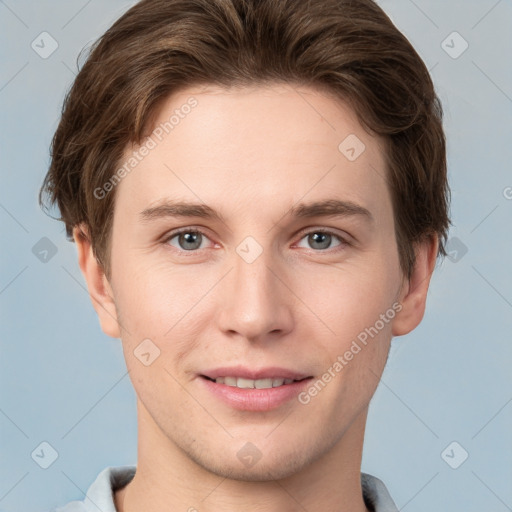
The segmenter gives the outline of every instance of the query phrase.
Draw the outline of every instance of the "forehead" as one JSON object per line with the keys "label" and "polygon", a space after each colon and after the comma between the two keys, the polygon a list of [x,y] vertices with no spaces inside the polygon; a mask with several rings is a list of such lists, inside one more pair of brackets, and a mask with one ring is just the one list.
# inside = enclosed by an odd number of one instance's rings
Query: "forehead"
{"label": "forehead", "polygon": [[[249,201],[254,205],[263,205],[267,208],[285,202],[291,205],[306,196],[308,200],[324,198],[327,194],[360,203],[380,215],[390,204],[385,178],[385,164],[382,140],[371,136],[361,127],[354,112],[347,104],[313,88],[277,85],[226,89],[215,86],[193,87],[179,91],[162,102],[153,118],[153,132],[141,145],[125,149],[125,163],[138,152],[137,163],[118,186],[116,208],[143,209],[168,197],[204,202],[216,209],[236,208],[241,212]],[[142,146],[150,147],[141,158]]]}

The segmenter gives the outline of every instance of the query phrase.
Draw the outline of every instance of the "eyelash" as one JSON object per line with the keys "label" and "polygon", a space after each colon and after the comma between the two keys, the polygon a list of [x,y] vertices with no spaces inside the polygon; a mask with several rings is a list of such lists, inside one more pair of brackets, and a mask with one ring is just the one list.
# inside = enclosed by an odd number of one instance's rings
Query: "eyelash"
{"label": "eyelash", "polygon": [[[306,237],[307,235],[315,233],[321,233],[330,235],[337,239],[341,243],[334,248],[321,250],[309,249],[312,251],[320,253],[328,253],[337,252],[337,250],[342,250],[347,247],[353,245],[341,236],[334,232],[324,228],[319,228],[306,231],[300,233],[301,236],[299,241]],[[169,245],[170,240],[183,233],[189,233],[200,234],[209,239],[206,233],[200,229],[185,227],[173,231],[166,236],[162,242],[165,245]],[[177,251],[188,256],[192,256],[198,253],[201,249],[192,250],[188,251],[179,249],[172,247]]]}

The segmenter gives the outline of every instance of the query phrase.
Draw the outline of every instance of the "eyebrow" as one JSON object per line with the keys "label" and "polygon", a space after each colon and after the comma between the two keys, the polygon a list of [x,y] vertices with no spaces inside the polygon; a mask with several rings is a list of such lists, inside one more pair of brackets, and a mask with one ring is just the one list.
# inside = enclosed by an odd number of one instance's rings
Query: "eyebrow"
{"label": "eyebrow", "polygon": [[[362,206],[351,201],[332,199],[325,200],[308,203],[300,203],[292,207],[286,215],[298,218],[327,217],[345,217],[358,216],[363,218],[373,224],[374,218],[369,210]],[[163,218],[174,217],[194,217],[217,220],[225,223],[223,216],[218,212],[206,204],[165,200],[159,204],[142,210],[139,215],[142,221],[149,221]]]}

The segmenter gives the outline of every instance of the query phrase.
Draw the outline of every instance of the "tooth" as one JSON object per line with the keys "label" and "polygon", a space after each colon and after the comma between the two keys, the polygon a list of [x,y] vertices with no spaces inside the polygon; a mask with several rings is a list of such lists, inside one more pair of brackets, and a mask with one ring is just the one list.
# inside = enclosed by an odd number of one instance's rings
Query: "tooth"
{"label": "tooth", "polygon": [[237,378],[235,377],[226,377],[224,378],[225,382],[224,383],[229,386],[237,386]]}
{"label": "tooth", "polygon": [[287,379],[279,378],[271,379],[273,378],[255,379],[257,380],[243,378],[239,378],[226,376],[227,377],[219,377],[215,379],[215,383],[224,384],[233,387],[237,387],[243,389],[269,389],[273,387],[279,387],[283,385],[291,384],[293,382],[293,379]]}
{"label": "tooth", "polygon": [[255,386],[255,381],[251,379],[239,378],[241,377],[239,377],[236,384],[238,388],[254,388]]}
{"label": "tooth", "polygon": [[273,382],[271,378],[267,378],[263,379],[259,379],[254,381],[255,382],[255,386],[254,387],[258,389],[263,389],[272,388],[273,386]]}

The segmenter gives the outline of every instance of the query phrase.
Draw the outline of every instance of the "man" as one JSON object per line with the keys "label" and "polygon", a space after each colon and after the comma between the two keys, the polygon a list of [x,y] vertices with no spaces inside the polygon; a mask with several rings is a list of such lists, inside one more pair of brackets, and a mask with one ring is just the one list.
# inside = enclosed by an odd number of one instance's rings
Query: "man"
{"label": "man", "polygon": [[445,145],[441,107],[425,65],[411,46],[373,1],[315,0],[144,0],[130,9],[101,37],[70,90],[52,146],[52,163],[42,190],[59,206],[68,234],[77,244],[79,264],[104,333],[121,339],[127,366],[138,399],[138,466],[106,467],[91,486],[83,503],[74,501],[58,511],[155,512],[163,510],[206,511],[291,511],[388,512],[397,510],[382,480],[361,472],[361,458],[368,407],[386,363],[392,337],[413,331],[423,317],[430,277],[444,245],[449,224]]}

